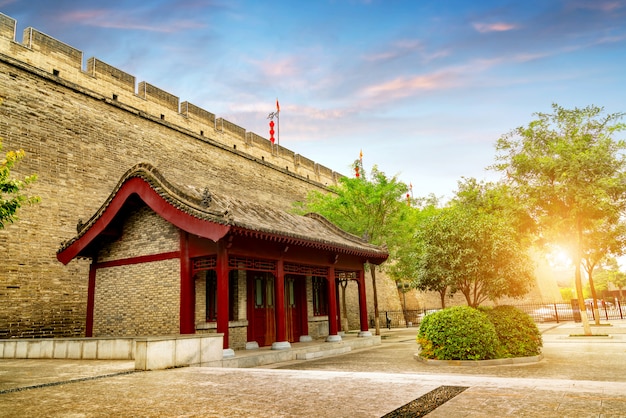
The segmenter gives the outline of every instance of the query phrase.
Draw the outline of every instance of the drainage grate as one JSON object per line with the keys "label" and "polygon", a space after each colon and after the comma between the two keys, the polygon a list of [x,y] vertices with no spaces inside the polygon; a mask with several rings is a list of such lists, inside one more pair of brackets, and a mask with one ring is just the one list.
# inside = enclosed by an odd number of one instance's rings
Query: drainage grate
{"label": "drainage grate", "polygon": [[382,418],[404,418],[423,417],[467,389],[469,387],[453,386],[441,386],[439,387],[383,416]]}

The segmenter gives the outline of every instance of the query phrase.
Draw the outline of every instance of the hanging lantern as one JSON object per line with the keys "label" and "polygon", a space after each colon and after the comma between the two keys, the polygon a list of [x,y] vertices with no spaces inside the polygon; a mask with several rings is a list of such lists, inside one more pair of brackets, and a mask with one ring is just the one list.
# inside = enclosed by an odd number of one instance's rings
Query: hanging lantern
{"label": "hanging lantern", "polygon": [[274,128],[275,124],[273,120],[270,120],[269,125],[270,129],[269,131],[270,137],[270,141],[271,141],[273,145],[275,141],[274,134],[275,133]]}

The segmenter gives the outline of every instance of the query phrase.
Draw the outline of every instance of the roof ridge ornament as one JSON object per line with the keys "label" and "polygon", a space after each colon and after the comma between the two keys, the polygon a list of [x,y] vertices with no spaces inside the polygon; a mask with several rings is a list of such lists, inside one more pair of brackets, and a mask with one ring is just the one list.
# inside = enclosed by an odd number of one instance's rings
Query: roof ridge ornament
{"label": "roof ridge ornament", "polygon": [[209,190],[206,186],[203,190],[202,194],[201,203],[203,207],[208,208],[211,204],[213,199],[212,195]]}

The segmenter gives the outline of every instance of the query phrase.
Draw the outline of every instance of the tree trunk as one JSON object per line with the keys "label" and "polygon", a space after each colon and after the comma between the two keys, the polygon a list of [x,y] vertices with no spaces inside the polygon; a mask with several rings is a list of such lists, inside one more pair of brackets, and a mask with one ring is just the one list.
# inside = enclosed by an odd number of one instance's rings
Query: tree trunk
{"label": "tree trunk", "polygon": [[445,298],[447,290],[447,287],[442,290],[439,291],[441,300],[441,308],[444,309],[445,309]]}
{"label": "tree trunk", "polygon": [[581,273],[582,251],[582,241],[583,231],[579,221],[578,230],[577,251],[576,251],[574,263],[575,263],[575,283],[578,300],[578,303],[582,322],[585,335],[592,335],[586,310],[582,285]]}
{"label": "tree trunk", "polygon": [[592,295],[593,304],[593,308],[595,323],[595,325],[600,325],[600,318],[597,300],[597,296],[595,288],[592,277],[592,275],[591,271],[588,271],[588,277],[591,291]]}

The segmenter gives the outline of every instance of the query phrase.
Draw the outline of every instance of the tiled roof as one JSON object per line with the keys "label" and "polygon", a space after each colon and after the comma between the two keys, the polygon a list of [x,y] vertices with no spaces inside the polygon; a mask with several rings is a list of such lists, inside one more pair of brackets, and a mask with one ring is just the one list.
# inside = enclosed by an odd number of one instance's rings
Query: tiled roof
{"label": "tiled roof", "polygon": [[361,256],[376,264],[385,261],[388,255],[386,249],[370,244],[358,237],[342,230],[320,215],[316,214],[300,215],[232,197],[212,193],[210,190],[194,185],[181,186],[172,184],[163,177],[156,168],[145,162],[135,166],[125,173],[100,209],[84,224],[79,227],[78,235],[71,240],[62,244],[59,253],[65,250],[86,234],[93,225],[109,210],[109,206],[123,186],[132,179],[138,178],[146,182],[155,193],[170,205],[200,221],[205,221],[230,227],[230,231],[237,234],[255,236],[266,239]]}

